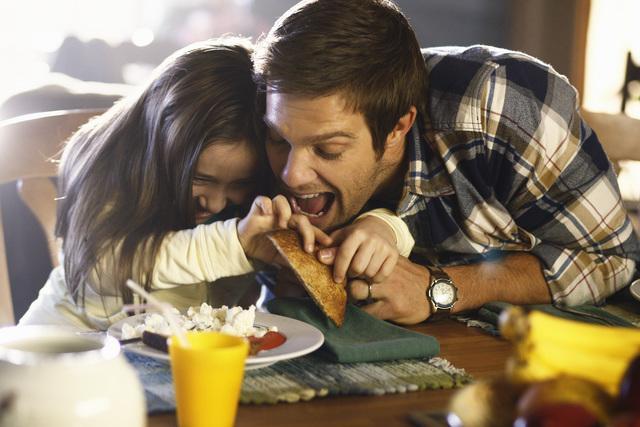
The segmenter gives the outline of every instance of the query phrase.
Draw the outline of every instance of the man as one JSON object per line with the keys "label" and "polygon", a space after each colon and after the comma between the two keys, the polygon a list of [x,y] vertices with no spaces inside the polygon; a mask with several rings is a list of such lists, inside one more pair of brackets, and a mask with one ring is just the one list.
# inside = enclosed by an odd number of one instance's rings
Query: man
{"label": "man", "polygon": [[412,260],[401,258],[390,278],[377,284],[357,279],[350,282],[349,291],[354,299],[374,299],[365,309],[376,317],[406,324],[418,323],[436,313],[457,312],[478,307],[487,302],[580,304],[597,303],[629,283],[640,255],[637,239],[621,203],[614,172],[596,136],[580,118],[577,91],[548,66],[524,54],[486,47],[420,49],[410,25],[394,4],[384,0],[321,0],[299,3],[281,17],[255,53],[255,65],[266,91],[267,156],[295,210],[307,214],[313,224],[330,231],[346,224],[363,209],[389,207],[407,223],[416,242]]}

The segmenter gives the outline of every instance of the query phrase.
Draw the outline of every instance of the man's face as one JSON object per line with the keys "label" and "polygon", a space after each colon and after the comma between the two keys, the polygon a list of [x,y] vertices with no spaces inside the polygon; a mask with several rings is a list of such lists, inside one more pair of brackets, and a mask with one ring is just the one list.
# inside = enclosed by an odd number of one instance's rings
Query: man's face
{"label": "man's face", "polygon": [[265,121],[269,129],[266,145],[267,156],[271,167],[281,184],[280,190],[288,197],[294,211],[308,216],[312,224],[322,229],[329,230],[346,223],[358,213],[386,176],[383,158],[378,160],[374,151],[370,132],[361,113],[355,113],[346,108],[342,97],[338,95],[315,98],[304,98],[270,91],[266,97],[266,108]]}

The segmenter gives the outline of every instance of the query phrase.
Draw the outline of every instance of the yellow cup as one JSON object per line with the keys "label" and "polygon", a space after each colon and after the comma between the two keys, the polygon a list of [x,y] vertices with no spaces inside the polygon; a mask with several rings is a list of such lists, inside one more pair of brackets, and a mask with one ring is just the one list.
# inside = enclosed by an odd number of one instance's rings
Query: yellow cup
{"label": "yellow cup", "polygon": [[248,342],[243,338],[212,332],[188,332],[187,337],[190,347],[182,347],[175,336],[169,339],[169,351],[176,398],[178,424],[182,427],[200,427],[209,426],[230,427],[234,424],[244,372],[245,361],[249,350]]}

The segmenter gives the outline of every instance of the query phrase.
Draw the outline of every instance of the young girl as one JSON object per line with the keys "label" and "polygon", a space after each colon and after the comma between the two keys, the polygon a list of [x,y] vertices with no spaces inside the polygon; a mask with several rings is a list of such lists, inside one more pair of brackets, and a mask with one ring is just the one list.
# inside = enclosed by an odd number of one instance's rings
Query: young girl
{"label": "young girl", "polygon": [[57,235],[63,239],[63,263],[53,271],[39,296],[18,324],[61,324],[83,329],[103,330],[124,317],[123,304],[140,302],[125,285],[126,279],[133,278],[164,300],[181,307],[201,304],[203,297],[198,286],[189,286],[253,271],[249,258],[271,263],[277,254],[263,233],[277,228],[294,227],[301,233],[306,247],[312,250],[315,241],[327,245],[332,241],[303,216],[293,215],[285,197],[257,197],[245,219],[231,218],[261,190],[266,163],[263,159],[261,112],[257,106],[249,43],[240,39],[230,38],[194,44],[173,54],[159,66],[149,83],[139,94],[125,99],[81,128],[70,140],[64,150],[60,166]]}

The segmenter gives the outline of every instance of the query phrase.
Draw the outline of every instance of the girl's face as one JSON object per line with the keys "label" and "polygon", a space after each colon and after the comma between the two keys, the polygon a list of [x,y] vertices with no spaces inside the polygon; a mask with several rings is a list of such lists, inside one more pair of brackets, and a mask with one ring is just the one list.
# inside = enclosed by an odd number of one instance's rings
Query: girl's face
{"label": "girl's face", "polygon": [[257,168],[258,158],[256,153],[244,139],[237,141],[217,141],[207,147],[201,154],[197,162],[192,187],[192,192],[195,204],[195,224],[202,224],[229,205],[240,205],[248,202],[256,188],[255,176]]}

